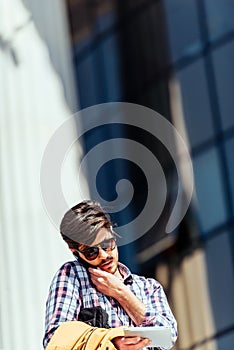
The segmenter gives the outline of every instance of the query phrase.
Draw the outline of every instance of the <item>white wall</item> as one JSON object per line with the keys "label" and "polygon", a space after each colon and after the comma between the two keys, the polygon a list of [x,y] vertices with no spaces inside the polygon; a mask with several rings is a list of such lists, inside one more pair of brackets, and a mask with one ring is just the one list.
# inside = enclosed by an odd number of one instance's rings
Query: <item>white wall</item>
{"label": "white wall", "polygon": [[[67,36],[66,17],[62,1],[47,1],[37,2],[42,14],[47,13],[46,4],[54,5],[49,17],[42,17],[44,24],[44,34],[39,33],[33,15],[29,21],[30,14],[23,3],[19,0],[1,0],[0,5],[0,105],[1,131],[1,173],[0,184],[1,206],[0,212],[1,216],[0,275],[0,348],[6,350],[42,349],[42,342],[44,323],[44,308],[50,281],[53,275],[60,265],[71,256],[45,211],[41,197],[39,180],[41,159],[46,145],[54,131],[77,108],[77,104]],[[75,194],[70,178],[74,175],[69,173],[68,178],[67,190]],[[60,57],[54,65],[53,57]],[[69,171],[75,172],[74,165]],[[36,1],[32,10],[36,11]],[[80,200],[77,194],[76,199]]]}

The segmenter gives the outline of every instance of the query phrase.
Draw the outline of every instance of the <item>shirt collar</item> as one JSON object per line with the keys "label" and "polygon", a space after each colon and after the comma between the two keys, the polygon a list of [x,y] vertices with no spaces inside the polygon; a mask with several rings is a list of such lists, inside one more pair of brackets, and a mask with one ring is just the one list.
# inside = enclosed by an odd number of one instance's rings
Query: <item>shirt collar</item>
{"label": "shirt collar", "polygon": [[127,266],[119,262],[118,265],[119,271],[123,278],[124,285],[125,284],[132,284],[133,280],[133,278],[131,272]]}

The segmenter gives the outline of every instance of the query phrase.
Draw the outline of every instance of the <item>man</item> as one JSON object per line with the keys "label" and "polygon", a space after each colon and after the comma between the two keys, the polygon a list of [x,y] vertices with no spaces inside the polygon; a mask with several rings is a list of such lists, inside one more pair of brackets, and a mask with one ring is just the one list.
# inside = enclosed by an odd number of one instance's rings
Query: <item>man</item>
{"label": "man", "polygon": [[[60,228],[61,235],[74,255],[76,260],[64,264],[57,272],[51,284],[46,307],[46,326],[43,344],[47,346],[56,329],[64,322],[77,320],[82,309],[100,306],[108,315],[109,327],[114,328],[124,326],[165,326],[170,327],[172,336],[172,345],[177,339],[177,325],[169,306],[162,286],[155,280],[151,278],[147,279],[131,273],[127,267],[118,261],[118,250],[116,244],[116,234],[113,230],[109,216],[101,207],[99,203],[90,200],[86,200],[73,207],[63,217]],[[150,340],[137,337],[115,337],[112,341],[116,349],[123,350],[140,350],[150,345]]]}

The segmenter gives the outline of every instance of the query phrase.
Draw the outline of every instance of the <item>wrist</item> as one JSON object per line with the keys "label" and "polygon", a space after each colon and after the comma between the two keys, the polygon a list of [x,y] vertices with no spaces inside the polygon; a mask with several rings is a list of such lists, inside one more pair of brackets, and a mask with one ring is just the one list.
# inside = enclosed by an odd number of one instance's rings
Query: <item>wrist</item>
{"label": "wrist", "polygon": [[120,302],[122,300],[126,300],[127,298],[128,292],[129,294],[129,289],[127,287],[124,283],[122,283],[118,285],[117,288],[115,288],[114,292],[115,296],[114,294],[115,299],[116,299]]}

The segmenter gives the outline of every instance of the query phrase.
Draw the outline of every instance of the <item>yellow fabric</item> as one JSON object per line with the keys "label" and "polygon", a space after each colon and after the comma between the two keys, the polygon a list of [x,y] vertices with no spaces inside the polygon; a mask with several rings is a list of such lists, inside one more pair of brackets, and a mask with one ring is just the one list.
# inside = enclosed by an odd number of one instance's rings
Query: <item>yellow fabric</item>
{"label": "yellow fabric", "polygon": [[83,322],[77,321],[69,321],[61,324],[57,329],[51,339],[46,349],[47,350],[106,350],[114,350],[116,349],[114,345],[111,341],[114,338],[118,336],[124,336],[124,332],[123,327],[113,328],[108,329],[102,328],[93,327]]}

